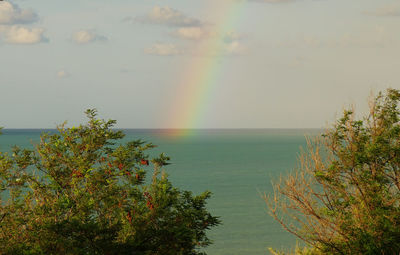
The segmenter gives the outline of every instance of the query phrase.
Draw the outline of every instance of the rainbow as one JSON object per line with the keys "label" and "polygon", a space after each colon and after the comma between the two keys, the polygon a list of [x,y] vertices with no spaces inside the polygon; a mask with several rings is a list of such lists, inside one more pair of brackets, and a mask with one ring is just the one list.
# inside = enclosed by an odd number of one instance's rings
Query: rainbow
{"label": "rainbow", "polygon": [[184,136],[190,133],[189,129],[196,128],[204,120],[206,108],[217,87],[217,81],[222,69],[221,58],[224,58],[224,55],[220,53],[222,49],[222,36],[234,30],[246,1],[224,1],[221,0],[213,2],[210,8],[220,10],[220,19],[217,24],[216,35],[207,41],[206,47],[202,47],[198,57],[193,57],[192,62],[182,71],[183,75],[177,89],[175,102],[170,112],[167,116],[168,120],[167,125],[174,128],[181,128],[170,133],[179,136]]}

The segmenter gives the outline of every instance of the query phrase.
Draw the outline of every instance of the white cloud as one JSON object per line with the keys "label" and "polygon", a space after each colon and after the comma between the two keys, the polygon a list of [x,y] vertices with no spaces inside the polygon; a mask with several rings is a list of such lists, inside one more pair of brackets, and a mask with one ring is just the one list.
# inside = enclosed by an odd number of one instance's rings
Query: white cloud
{"label": "white cloud", "polygon": [[176,30],[173,34],[175,36],[179,37],[183,39],[194,40],[200,40],[210,36],[211,34],[212,33],[205,28],[206,27],[199,26],[195,26],[193,27],[182,27]]}
{"label": "white cloud", "polygon": [[57,77],[61,78],[65,78],[70,76],[70,72],[69,74],[68,72],[64,70],[61,70],[57,72]]}
{"label": "white cloud", "polygon": [[30,10],[25,10],[21,9],[16,5],[7,1],[1,1],[0,4],[0,24],[3,25],[25,24],[29,23],[33,23],[37,21],[38,21],[38,16],[34,11]]}
{"label": "white cloud", "polygon": [[153,55],[164,56],[168,56],[179,55],[183,53],[183,51],[179,49],[176,45],[168,43],[156,43],[149,47],[144,50],[146,54]]}
{"label": "white cloud", "polygon": [[108,38],[95,32],[94,30],[81,30],[72,34],[72,40],[77,43],[80,44],[85,44],[98,41],[107,41],[108,39]]}
{"label": "white cloud", "polygon": [[4,26],[0,28],[0,32],[2,32],[4,38],[3,38],[6,43],[15,44],[34,44],[42,42],[48,42],[48,40],[44,35],[44,29],[40,28],[32,28],[32,29],[16,25],[12,25],[14,26]]}
{"label": "white cloud", "polygon": [[48,42],[48,39],[44,35],[44,28],[29,28],[20,25],[22,24],[29,24],[37,22],[39,19],[38,15],[32,10],[26,9],[22,9],[17,5],[7,1],[0,1],[0,36],[3,41],[10,44],[34,44],[42,42]]}
{"label": "white cloud", "polygon": [[222,36],[222,40],[224,44],[224,54],[233,55],[238,55],[246,53],[248,49],[246,48],[242,42],[243,36],[238,33],[234,31],[230,31]]}
{"label": "white cloud", "polygon": [[151,10],[152,11],[145,16],[136,18],[136,20],[143,23],[154,24],[182,27],[180,26],[198,26],[202,23],[198,20],[187,16],[183,13],[179,11],[169,7],[164,7],[156,6]]}
{"label": "white cloud", "polygon": [[364,14],[374,16],[400,16],[400,5],[387,5],[372,11],[365,11]]}
{"label": "white cloud", "polygon": [[225,47],[225,53],[229,55],[237,55],[244,54],[247,50],[247,49],[241,42],[237,41],[233,41],[231,42],[226,44]]}

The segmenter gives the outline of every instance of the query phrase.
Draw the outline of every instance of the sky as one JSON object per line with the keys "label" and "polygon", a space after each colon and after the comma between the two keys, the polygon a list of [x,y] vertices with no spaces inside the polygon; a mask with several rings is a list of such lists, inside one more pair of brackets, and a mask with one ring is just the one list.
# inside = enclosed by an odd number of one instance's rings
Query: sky
{"label": "sky", "polygon": [[353,105],[361,112],[366,110],[368,96],[391,87],[400,89],[400,2],[396,0],[127,0],[89,0],[71,1],[49,0],[9,0],[0,2],[0,126],[7,128],[52,128],[66,120],[73,126],[84,121],[84,110],[96,107],[101,118],[116,119],[120,128],[319,128],[333,122],[346,106]]}

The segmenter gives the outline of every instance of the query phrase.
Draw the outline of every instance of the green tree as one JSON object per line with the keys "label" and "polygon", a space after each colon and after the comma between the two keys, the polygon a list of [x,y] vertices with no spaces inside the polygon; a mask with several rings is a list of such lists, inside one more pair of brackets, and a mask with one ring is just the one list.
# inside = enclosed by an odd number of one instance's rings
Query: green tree
{"label": "green tree", "polygon": [[300,163],[297,170],[274,186],[276,193],[272,196],[265,196],[273,216],[284,228],[324,254],[400,254],[400,113],[399,108],[400,94],[399,90],[389,89],[385,95],[381,93],[371,101],[369,115],[358,120],[352,110],[346,110],[343,115],[332,128],[328,129],[323,136],[309,143],[308,152],[302,153]]}
{"label": "green tree", "polygon": [[[194,197],[190,191],[181,191],[173,186],[162,169],[168,162],[169,158],[163,154],[151,160],[146,151],[156,146],[139,140],[125,143],[118,142],[124,137],[123,132],[112,130],[115,120],[106,121],[97,119],[95,109],[86,112],[89,119],[87,124],[77,127],[67,128],[64,124],[58,127],[58,132],[53,134],[43,134],[39,144],[32,150],[15,147],[11,154],[0,152],[0,187],[1,191],[0,224],[0,254],[164,254],[203,254],[199,249],[210,244],[205,231],[220,223],[217,217],[212,216],[206,209],[206,201],[210,196],[210,191]],[[152,179],[145,180],[150,165],[154,166]]]}

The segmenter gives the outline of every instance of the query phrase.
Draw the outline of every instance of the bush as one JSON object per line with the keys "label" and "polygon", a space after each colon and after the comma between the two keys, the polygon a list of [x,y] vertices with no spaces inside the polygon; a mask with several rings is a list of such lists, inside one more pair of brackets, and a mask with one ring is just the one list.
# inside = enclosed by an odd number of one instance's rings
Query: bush
{"label": "bush", "polygon": [[[1,191],[0,224],[0,254],[164,254],[203,254],[198,249],[210,244],[205,231],[219,224],[219,220],[208,212],[205,207],[210,191],[194,197],[190,191],[181,191],[173,186],[161,168],[167,164],[169,158],[163,154],[151,160],[145,152],[155,146],[140,140],[117,144],[124,136],[123,132],[111,130],[116,121],[106,121],[97,119],[95,109],[86,112],[89,119],[87,124],[78,127],[66,128],[64,124],[58,127],[58,132],[54,134],[43,134],[39,144],[32,150],[15,147],[12,154],[0,153],[0,187]],[[145,181],[149,163],[155,167],[152,180]]]}
{"label": "bush", "polygon": [[381,93],[370,103],[370,114],[361,120],[356,118],[354,112],[350,110],[345,111],[343,116],[332,128],[327,130],[323,136],[308,144],[308,153],[302,153],[299,168],[292,174],[285,178],[275,185],[275,194],[266,198],[272,215],[284,228],[324,254],[400,254],[400,115],[399,108],[400,92],[390,88],[385,95]]}
{"label": "bush", "polygon": [[271,248],[269,248],[269,252],[273,255],[284,255],[288,254],[295,255],[320,255],[324,254],[322,253],[318,250],[314,248],[306,247],[300,247],[298,243],[297,243],[295,247],[292,251],[287,252],[277,251]]}

